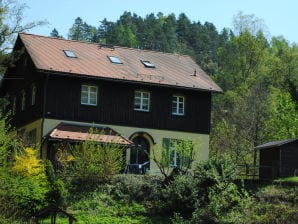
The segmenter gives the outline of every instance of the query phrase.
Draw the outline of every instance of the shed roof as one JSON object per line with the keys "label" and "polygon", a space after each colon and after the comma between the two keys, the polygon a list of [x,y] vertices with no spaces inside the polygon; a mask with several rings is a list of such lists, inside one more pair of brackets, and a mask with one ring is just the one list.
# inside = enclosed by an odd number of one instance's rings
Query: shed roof
{"label": "shed roof", "polygon": [[[94,43],[47,37],[23,33],[19,33],[19,38],[32,59],[37,70],[45,72],[68,74],[69,75],[93,77],[97,78],[135,82],[139,83],[195,89],[200,90],[214,92],[222,92],[221,88],[192,60],[189,56],[151,51],[128,48],[115,46],[116,47],[109,47]],[[108,56],[113,56],[119,58],[122,63],[112,63]],[[67,57],[64,51],[69,50],[74,52],[77,57]],[[147,66],[141,61],[146,61],[154,65],[154,67]]]}
{"label": "shed roof", "polygon": [[[79,141],[90,140],[103,143],[114,143],[124,145],[131,145],[132,141],[120,135],[119,133],[108,127],[99,127],[85,126],[63,123],[61,123],[53,129],[49,134],[49,138],[52,139]],[[91,128],[93,130],[93,134],[92,132],[90,133]]]}
{"label": "shed roof", "polygon": [[257,150],[271,148],[279,147],[293,142],[298,141],[298,138],[292,138],[294,139],[290,139],[278,141],[274,141],[260,145],[254,148]]}

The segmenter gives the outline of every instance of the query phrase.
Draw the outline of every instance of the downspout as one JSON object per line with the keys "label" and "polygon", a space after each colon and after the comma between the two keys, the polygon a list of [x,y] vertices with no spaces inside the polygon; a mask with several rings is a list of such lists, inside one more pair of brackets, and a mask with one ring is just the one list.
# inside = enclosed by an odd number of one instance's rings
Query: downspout
{"label": "downspout", "polygon": [[42,157],[42,147],[45,141],[45,138],[43,137],[44,133],[44,123],[46,111],[46,107],[47,93],[48,84],[49,74],[46,74],[45,85],[44,83],[43,94],[43,105],[42,112],[41,129],[41,137],[40,135],[41,143],[40,147],[41,159]]}
{"label": "downspout", "polygon": [[281,176],[282,174],[282,147],[280,147],[279,150],[279,178],[283,177]]}

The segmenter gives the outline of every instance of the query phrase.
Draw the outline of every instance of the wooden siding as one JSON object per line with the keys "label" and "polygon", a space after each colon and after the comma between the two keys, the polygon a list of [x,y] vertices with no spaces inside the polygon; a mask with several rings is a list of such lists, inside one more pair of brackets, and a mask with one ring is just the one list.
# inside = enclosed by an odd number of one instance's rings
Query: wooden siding
{"label": "wooden siding", "polygon": [[281,168],[282,166],[281,172],[281,176],[284,177],[290,176],[294,176],[295,169],[297,170],[296,172],[298,172],[298,141],[296,141],[291,143],[290,143],[281,147]]}
{"label": "wooden siding", "polygon": [[259,174],[261,179],[271,179],[279,176],[279,165],[278,163],[280,159],[279,158],[280,151],[279,148],[275,148],[271,149],[266,149],[260,150],[260,169]]}
{"label": "wooden siding", "polygon": [[[43,94],[44,84],[44,75],[36,73],[33,63],[30,58],[26,52],[24,52],[16,63],[14,67],[9,68],[6,74],[4,82],[4,87],[2,91],[9,94],[9,98],[10,104],[7,109],[11,111],[12,109],[12,101],[13,97],[16,97],[16,114],[12,118],[12,125],[18,127],[42,117]],[[31,92],[32,84],[36,84],[36,103],[33,105],[31,105]],[[25,109],[23,112],[21,109],[21,105],[22,91],[25,91]]]}
{"label": "wooden siding", "polygon": [[260,150],[260,178],[265,179],[276,179],[274,178],[293,176],[295,171],[298,172],[298,140],[293,142],[289,143],[279,147],[267,148]]}
{"label": "wooden siding", "polygon": [[[77,77],[69,77],[57,75],[50,75],[49,80],[47,94],[46,117],[54,119],[69,120],[128,126],[147,128],[182,131],[209,134],[209,130],[211,103],[211,92],[202,92],[190,90],[175,89],[153,86],[139,85],[128,83],[107,81],[91,79],[85,79]],[[81,87],[82,84],[98,85],[98,106],[93,106],[81,105],[80,101]],[[150,112],[133,111],[134,97],[134,90],[145,90],[151,92],[151,97]],[[180,94],[185,96],[185,116],[176,116],[171,114],[172,98],[172,94]]]}

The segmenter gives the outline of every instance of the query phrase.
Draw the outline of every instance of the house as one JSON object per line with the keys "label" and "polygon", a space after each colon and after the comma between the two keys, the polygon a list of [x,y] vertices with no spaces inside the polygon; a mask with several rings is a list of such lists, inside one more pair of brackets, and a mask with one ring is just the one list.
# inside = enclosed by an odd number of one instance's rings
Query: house
{"label": "house", "polygon": [[298,175],[298,138],[293,138],[295,139],[291,139],[279,141],[275,141],[271,142],[255,147],[255,150],[259,150],[260,160],[260,168],[259,173],[260,179],[273,179],[285,177]]}
{"label": "house", "polygon": [[[73,134],[82,139],[84,134],[79,127],[95,127],[103,129],[107,128],[127,144],[133,142],[138,146],[127,151],[126,158],[129,164],[141,164],[150,161],[150,172],[154,173],[157,169],[150,159],[153,147],[162,147],[164,141],[174,141],[181,139],[187,139],[193,141],[200,141],[201,151],[197,146],[196,160],[204,160],[208,158],[211,108],[211,94],[223,92],[202,69],[188,56],[105,45],[19,33],[13,51],[21,53],[15,65],[7,70],[1,90],[1,95],[9,99],[13,125],[17,127],[18,133],[27,136],[28,141],[42,146],[42,154],[44,158],[51,155],[48,141],[56,138],[52,131],[60,130],[56,140],[73,140]],[[179,161],[175,148],[171,148],[171,166],[176,166]]]}

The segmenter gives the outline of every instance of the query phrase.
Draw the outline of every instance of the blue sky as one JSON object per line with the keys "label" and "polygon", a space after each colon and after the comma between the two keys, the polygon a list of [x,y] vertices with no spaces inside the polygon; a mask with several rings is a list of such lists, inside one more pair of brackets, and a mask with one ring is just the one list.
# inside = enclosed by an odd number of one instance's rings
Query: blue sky
{"label": "blue sky", "polygon": [[27,22],[38,20],[47,20],[49,25],[33,29],[30,33],[42,35],[49,35],[54,27],[58,30],[60,34],[66,37],[69,29],[73,24],[75,19],[79,16],[90,25],[98,27],[99,21],[105,18],[111,21],[116,21],[124,11],[128,11],[133,12],[143,17],[150,13],[156,13],[161,12],[165,14],[174,13],[178,16],[182,12],[186,14],[191,21],[199,21],[203,23],[206,21],[213,23],[220,32],[225,27],[232,28],[232,20],[234,15],[241,11],[245,14],[253,14],[264,21],[271,36],[277,36],[282,35],[291,43],[295,42],[298,43],[298,0],[285,0],[281,1],[275,0],[149,0],[83,0],[19,0],[28,6],[24,14],[24,21]]}

